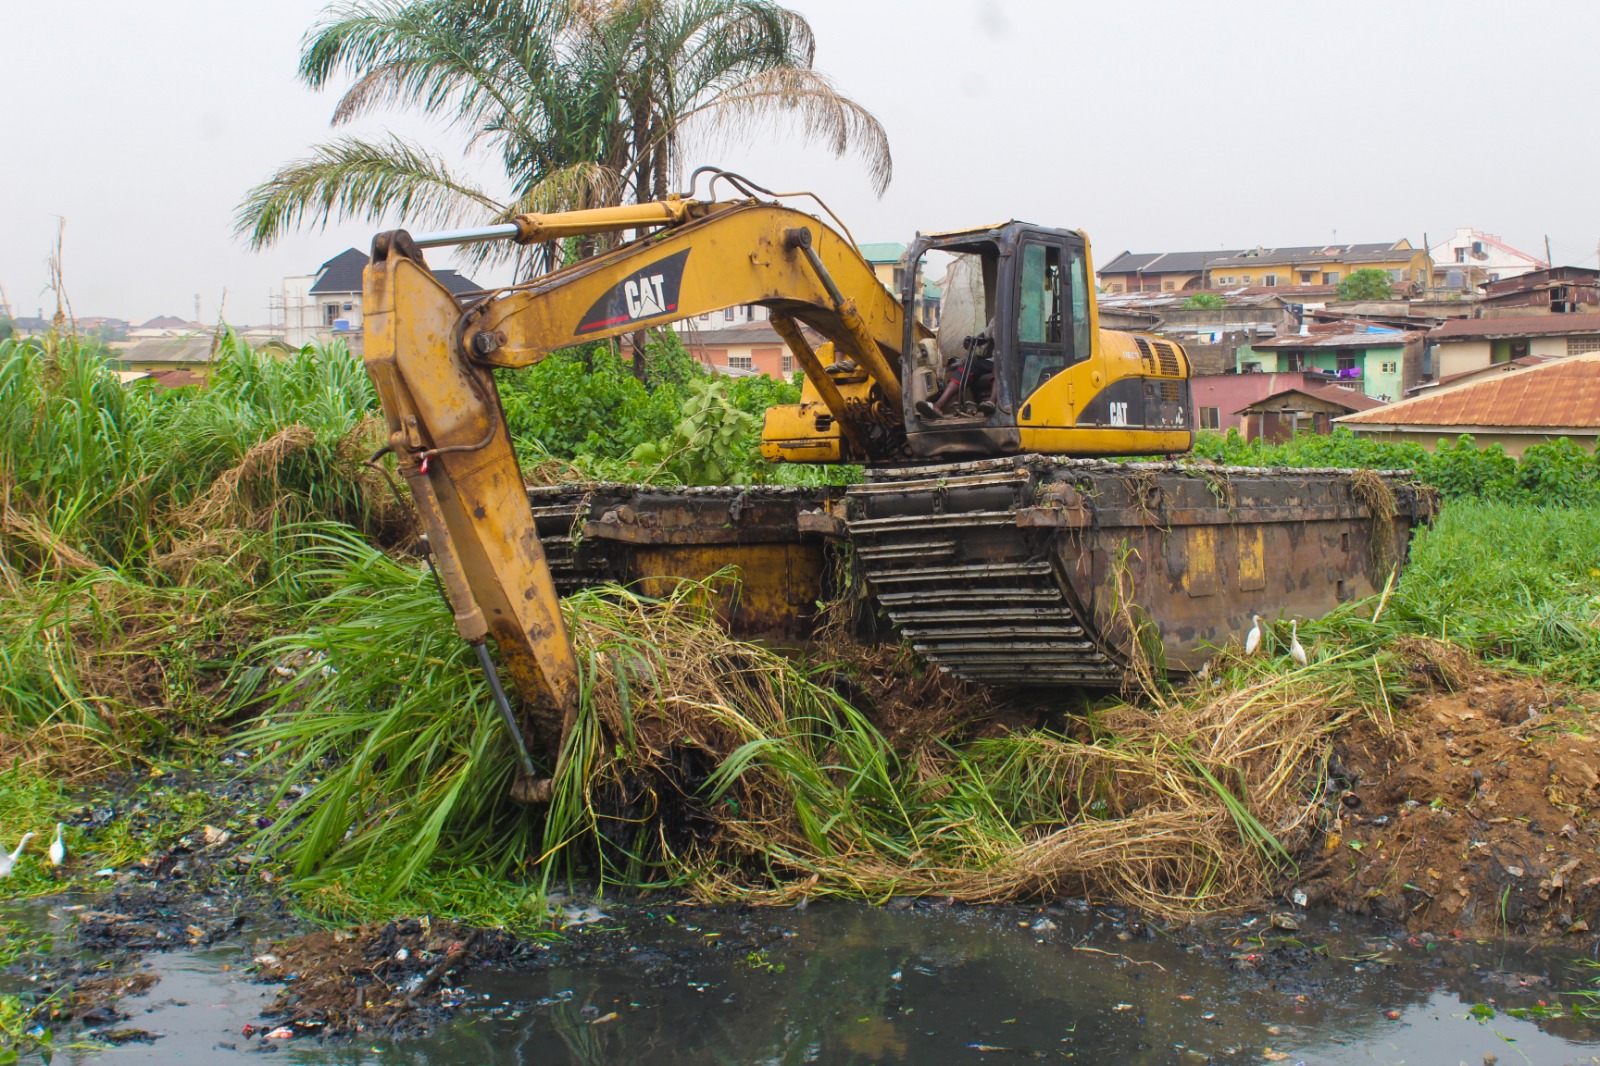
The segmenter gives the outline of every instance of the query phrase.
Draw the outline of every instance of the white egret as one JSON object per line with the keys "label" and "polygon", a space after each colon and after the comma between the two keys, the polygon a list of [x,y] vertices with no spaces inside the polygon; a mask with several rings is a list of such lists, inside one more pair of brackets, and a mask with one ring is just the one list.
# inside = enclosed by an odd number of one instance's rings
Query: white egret
{"label": "white egret", "polygon": [[15,850],[7,854],[0,851],[0,877],[9,877],[16,862],[22,853],[27,843],[35,834],[30,832],[24,834]]}
{"label": "white egret", "polygon": [[1245,655],[1254,655],[1261,647],[1263,635],[1261,624],[1261,619],[1259,615],[1252,615],[1253,625],[1245,638]]}
{"label": "white egret", "polygon": [[59,866],[63,863],[66,853],[62,833],[62,824],[57,822],[55,838],[48,850],[48,857],[52,865]]}
{"label": "white egret", "polygon": [[1308,661],[1307,653],[1299,641],[1297,635],[1297,622],[1291,622],[1291,635],[1290,654],[1293,660],[1300,666],[1305,666]]}

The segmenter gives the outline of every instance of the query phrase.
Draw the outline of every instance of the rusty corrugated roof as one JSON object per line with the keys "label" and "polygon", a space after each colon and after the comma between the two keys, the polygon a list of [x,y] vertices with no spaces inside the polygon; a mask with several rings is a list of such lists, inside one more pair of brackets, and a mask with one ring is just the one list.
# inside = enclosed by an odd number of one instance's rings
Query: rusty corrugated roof
{"label": "rusty corrugated roof", "polygon": [[1253,402],[1240,410],[1241,412],[1254,410],[1275,400],[1294,394],[1304,395],[1354,411],[1363,411],[1387,406],[1384,402],[1367,396],[1361,392],[1336,386],[1305,385],[1282,389]]}
{"label": "rusty corrugated roof", "polygon": [[1281,349],[1324,348],[1379,348],[1402,347],[1423,334],[1413,331],[1382,330],[1367,332],[1317,333],[1303,335],[1290,335],[1252,344],[1252,348]]}
{"label": "rusty corrugated roof", "polygon": [[1396,402],[1382,408],[1342,417],[1340,423],[1380,425],[1583,428],[1600,427],[1600,351],[1562,358],[1539,365],[1510,371],[1498,377]]}
{"label": "rusty corrugated roof", "polygon": [[1600,313],[1583,314],[1543,314],[1474,319],[1456,319],[1447,321],[1430,331],[1429,338],[1435,340],[1449,340],[1473,338],[1500,337],[1539,336],[1600,333]]}

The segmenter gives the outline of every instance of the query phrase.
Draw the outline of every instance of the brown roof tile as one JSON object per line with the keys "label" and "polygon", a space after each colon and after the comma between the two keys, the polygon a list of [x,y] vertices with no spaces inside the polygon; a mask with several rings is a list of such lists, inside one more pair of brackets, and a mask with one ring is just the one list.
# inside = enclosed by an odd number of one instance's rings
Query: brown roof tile
{"label": "brown roof tile", "polygon": [[1399,401],[1379,409],[1342,417],[1343,424],[1395,425],[1580,428],[1600,427],[1600,351],[1554,360],[1541,365],[1517,369],[1491,379]]}

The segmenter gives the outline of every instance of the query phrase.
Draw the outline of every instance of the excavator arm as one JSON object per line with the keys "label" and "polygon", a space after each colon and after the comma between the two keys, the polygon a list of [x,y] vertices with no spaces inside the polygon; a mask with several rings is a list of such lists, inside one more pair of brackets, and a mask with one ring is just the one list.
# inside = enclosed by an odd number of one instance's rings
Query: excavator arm
{"label": "excavator arm", "polygon": [[[391,448],[413,495],[429,551],[462,637],[480,649],[493,636],[515,686],[528,703],[536,739],[548,751],[558,754],[578,708],[578,671],[497,392],[492,370],[533,366],[554,350],[622,335],[742,304],[762,304],[856,454],[864,454],[903,418],[899,361],[904,327],[901,308],[849,241],[811,215],[762,201],[711,202],[675,198],[655,203],[541,216],[527,215],[502,228],[414,239],[402,230],[379,235],[364,280],[364,361],[381,399]],[[421,246],[507,237],[525,243],[631,229],[655,232],[526,284],[504,288],[464,306],[427,269]],[[825,337],[838,357],[850,357],[867,380],[842,388],[799,330],[801,322]],[[503,698],[500,704],[521,745],[520,730]],[[528,781],[523,798],[540,799],[541,790]]]}

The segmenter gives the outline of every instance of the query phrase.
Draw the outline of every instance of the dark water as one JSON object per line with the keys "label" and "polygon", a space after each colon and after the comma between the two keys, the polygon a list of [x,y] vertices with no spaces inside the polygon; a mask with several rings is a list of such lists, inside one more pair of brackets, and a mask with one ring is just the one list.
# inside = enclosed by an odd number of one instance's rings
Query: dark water
{"label": "dark water", "polygon": [[[1156,935],[1104,915],[1005,908],[906,910],[820,903],[802,911],[677,913],[675,922],[647,910],[619,910],[604,924],[625,934],[585,931],[536,974],[474,971],[461,993],[474,1007],[427,1036],[400,1043],[368,1038],[337,1046],[304,1039],[266,1042],[239,1036],[273,991],[240,976],[249,954],[238,949],[153,955],[146,962],[162,979],[148,994],[122,1001],[130,1025],[167,1034],[155,1042],[65,1058],[119,1064],[262,1060],[299,1063],[782,1064],[1081,1062],[1103,1064],[1299,1063],[1475,1066],[1493,1054],[1501,1064],[1600,1063],[1600,1022],[1516,1018],[1503,1010],[1564,1002],[1596,972],[1576,968],[1569,953],[1392,939],[1351,919],[1307,920],[1296,934],[1266,929],[1266,920]],[[1480,1021],[1468,1009],[1492,1001],[1496,1016]],[[611,946],[587,955],[582,945],[592,936]]]}

